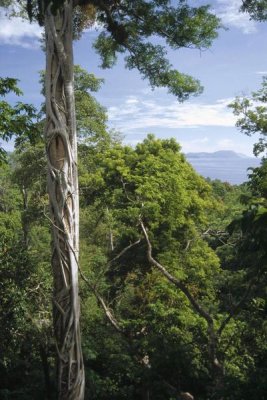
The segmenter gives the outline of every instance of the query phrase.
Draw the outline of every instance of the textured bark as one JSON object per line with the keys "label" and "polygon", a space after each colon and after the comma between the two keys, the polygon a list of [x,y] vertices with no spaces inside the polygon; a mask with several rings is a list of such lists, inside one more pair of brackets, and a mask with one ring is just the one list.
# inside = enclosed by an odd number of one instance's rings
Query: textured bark
{"label": "textured bark", "polygon": [[84,396],[84,369],[81,348],[79,321],[80,310],[78,290],[79,212],[77,168],[77,146],[75,112],[73,76],[72,33],[72,0],[65,2],[61,9],[54,16],[51,11],[51,2],[45,11],[46,59],[46,107],[47,119],[45,131],[45,136],[48,166],[48,188],[50,203],[53,236],[52,245],[52,266],[54,278],[54,294],[53,298],[54,308],[54,327],[58,356],[57,370],[58,374],[58,399],[63,400],[82,400]]}

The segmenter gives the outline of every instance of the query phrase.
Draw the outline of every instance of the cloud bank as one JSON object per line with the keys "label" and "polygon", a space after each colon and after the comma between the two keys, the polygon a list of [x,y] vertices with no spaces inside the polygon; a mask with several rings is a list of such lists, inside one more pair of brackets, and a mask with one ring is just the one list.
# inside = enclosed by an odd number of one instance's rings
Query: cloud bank
{"label": "cloud bank", "polygon": [[114,106],[108,108],[108,113],[109,119],[113,126],[123,132],[141,130],[144,132],[151,129],[156,128],[176,129],[181,128],[197,128],[203,126],[209,126],[234,127],[236,119],[232,113],[226,106],[234,99],[222,99],[218,100],[213,104],[190,102],[180,104],[176,101],[160,103],[160,99],[145,99],[135,96],[129,96],[121,104]]}
{"label": "cloud bank", "polygon": [[6,45],[12,45],[21,46],[25,48],[33,48],[40,47],[39,40],[42,35],[42,28],[36,23],[31,23],[19,17],[9,18],[5,15],[5,13],[2,9],[0,12],[0,43]]}
{"label": "cloud bank", "polygon": [[242,13],[239,11],[242,4],[242,0],[217,0],[216,8],[215,12],[222,20],[223,24],[240,29],[243,33],[248,34],[253,33],[257,31],[256,24],[255,22],[250,20],[249,14],[245,13]]}

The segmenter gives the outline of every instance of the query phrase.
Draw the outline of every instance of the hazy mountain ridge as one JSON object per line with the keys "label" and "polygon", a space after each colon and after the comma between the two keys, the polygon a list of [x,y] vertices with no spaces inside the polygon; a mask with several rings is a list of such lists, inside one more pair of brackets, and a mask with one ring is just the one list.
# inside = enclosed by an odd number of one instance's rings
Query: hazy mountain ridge
{"label": "hazy mountain ridge", "polygon": [[186,153],[185,155],[187,159],[192,158],[212,158],[223,159],[221,158],[228,159],[233,159],[231,158],[238,159],[255,159],[255,157],[250,157],[241,153],[237,153],[231,150],[220,150],[222,151],[210,152],[194,152]]}
{"label": "hazy mountain ridge", "polygon": [[198,173],[207,178],[215,179],[219,179],[223,181],[226,181],[232,184],[240,184],[248,180],[248,174],[252,172],[247,169],[258,167],[261,160],[255,157],[250,157],[246,155],[229,150],[217,151],[212,153],[204,152],[184,154],[187,160],[195,169]]}

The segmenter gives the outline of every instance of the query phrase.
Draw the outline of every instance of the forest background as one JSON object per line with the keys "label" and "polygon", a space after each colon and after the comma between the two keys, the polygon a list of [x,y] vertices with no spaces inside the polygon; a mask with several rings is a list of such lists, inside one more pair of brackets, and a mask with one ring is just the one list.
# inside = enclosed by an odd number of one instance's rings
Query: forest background
{"label": "forest background", "polygon": [[[81,303],[83,350],[86,378],[86,398],[99,399],[174,399],[189,396],[201,399],[264,399],[266,394],[266,167],[264,158],[261,167],[254,170],[248,184],[234,186],[217,181],[206,181],[195,173],[182,154],[179,144],[173,139],[157,139],[152,134],[134,148],[122,143],[120,135],[108,127],[106,111],[92,95],[104,82],[77,66],[75,70],[75,92],[79,146],[79,167],[81,223]],[[46,186],[46,164],[42,135],[44,112],[24,103],[8,103],[4,97],[10,92],[20,95],[16,80],[1,78],[1,134],[4,141],[15,135],[15,151],[9,156],[2,150],[1,179],[1,213],[0,218],[1,240],[1,399],[55,398],[55,361],[56,350],[52,331],[50,252],[50,219]],[[260,133],[253,150],[258,154],[265,153],[266,99],[266,80],[251,99],[239,98],[231,106],[239,118],[238,126],[245,133]]]}

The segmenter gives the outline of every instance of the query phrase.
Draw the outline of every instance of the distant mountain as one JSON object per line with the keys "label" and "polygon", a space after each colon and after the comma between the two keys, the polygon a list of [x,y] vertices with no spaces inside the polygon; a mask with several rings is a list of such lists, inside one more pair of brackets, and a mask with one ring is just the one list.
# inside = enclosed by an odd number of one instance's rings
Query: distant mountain
{"label": "distant mountain", "polygon": [[221,150],[223,151],[218,151],[210,153],[210,152],[189,153],[185,154],[187,159],[192,158],[210,158],[215,159],[213,158],[220,159],[241,159],[239,158],[246,159],[251,159],[249,158],[255,159],[252,157],[250,157],[241,153],[237,153],[233,151],[229,150]]}
{"label": "distant mountain", "polygon": [[254,157],[250,157],[243,154],[228,150],[224,151],[218,151],[211,153],[206,152],[194,153],[187,153],[185,156],[189,163],[191,163],[197,172],[207,178],[208,177],[212,179],[219,179],[223,181],[226,181],[232,184],[240,184],[248,180],[248,168],[254,168],[260,165],[260,160]]}

